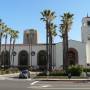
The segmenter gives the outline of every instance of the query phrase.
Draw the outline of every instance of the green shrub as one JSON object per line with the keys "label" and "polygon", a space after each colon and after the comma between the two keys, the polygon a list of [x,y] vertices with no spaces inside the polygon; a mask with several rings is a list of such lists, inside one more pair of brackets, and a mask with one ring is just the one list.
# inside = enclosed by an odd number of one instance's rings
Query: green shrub
{"label": "green shrub", "polygon": [[8,74],[9,74],[9,70],[5,70],[5,73]]}
{"label": "green shrub", "polygon": [[18,68],[11,68],[7,69],[0,69],[0,73],[1,75],[4,74],[16,73],[19,72]]}
{"label": "green shrub", "polygon": [[83,68],[83,71],[86,72],[90,72],[90,68]]}
{"label": "green shrub", "polygon": [[80,75],[82,72],[82,67],[78,65],[74,65],[76,66],[70,66],[67,71],[67,73],[71,73],[72,76],[80,76]]}
{"label": "green shrub", "polygon": [[47,76],[47,74],[43,72],[42,72],[37,75],[38,76]]}
{"label": "green shrub", "polygon": [[49,76],[66,76],[65,72],[63,71],[52,71],[54,72],[50,72]]}
{"label": "green shrub", "polygon": [[[51,71],[53,72],[49,72],[49,76],[66,76],[65,72],[63,71]],[[40,73],[39,72],[38,76],[46,76],[48,75],[44,72]]]}

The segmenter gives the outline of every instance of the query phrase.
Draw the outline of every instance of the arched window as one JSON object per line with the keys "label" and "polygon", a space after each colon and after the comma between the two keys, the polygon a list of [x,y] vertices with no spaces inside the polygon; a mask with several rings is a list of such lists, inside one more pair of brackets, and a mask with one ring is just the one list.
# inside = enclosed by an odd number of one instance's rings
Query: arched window
{"label": "arched window", "polygon": [[24,50],[23,50],[19,52],[18,59],[18,64],[19,68],[28,68],[28,64],[29,66],[28,62],[29,64],[28,59],[28,52]]}
{"label": "arched window", "polygon": [[2,51],[1,56],[1,66],[6,68],[10,67],[10,55],[8,51]]}
{"label": "arched window", "polygon": [[37,57],[37,63],[39,67],[39,69],[43,70],[46,69],[47,65],[46,52],[45,50],[42,50],[38,52]]}
{"label": "arched window", "polygon": [[68,55],[68,64],[70,65],[74,65],[78,64],[78,53],[76,49],[74,48],[69,48]]}

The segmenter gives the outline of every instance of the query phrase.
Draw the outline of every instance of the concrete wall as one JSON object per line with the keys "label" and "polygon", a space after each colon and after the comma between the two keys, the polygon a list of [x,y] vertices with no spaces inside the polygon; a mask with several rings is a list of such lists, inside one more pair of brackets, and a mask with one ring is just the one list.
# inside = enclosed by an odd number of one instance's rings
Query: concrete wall
{"label": "concrete wall", "polygon": [[86,48],[85,43],[80,43],[82,42],[70,40],[69,43],[69,48],[75,48],[77,50],[78,54],[78,64],[81,65],[86,65]]}
{"label": "concrete wall", "polygon": [[58,43],[57,45],[56,43],[56,67],[61,67],[59,66],[63,65],[63,51],[62,53],[63,50],[62,43]]}
{"label": "concrete wall", "polygon": [[[79,42],[80,41],[69,40],[69,48],[73,48],[77,50],[78,54],[78,64],[80,65],[84,65],[85,67],[86,63],[86,48],[85,43]],[[63,65],[63,48],[62,43],[58,43],[57,45],[56,43],[56,67],[61,67],[59,66]]]}
{"label": "concrete wall", "polygon": [[87,60],[86,60],[89,65],[90,63],[90,42],[87,42],[86,45],[86,51],[87,57],[86,55]]}
{"label": "concrete wall", "polygon": [[[36,45],[32,45],[32,51],[36,52],[35,53],[35,56],[32,56],[32,66],[37,66],[37,56],[38,52],[42,50],[46,50],[46,45],[44,44],[38,44]],[[16,55],[15,57],[14,55],[14,65],[17,66],[18,64],[18,57],[19,53],[23,50],[27,51],[29,54],[29,46],[28,45],[18,44],[15,46],[15,50],[17,54]],[[56,50],[55,49],[55,45],[53,45],[52,49],[53,47],[53,51],[52,55],[53,59],[52,58],[53,61],[52,62],[55,67],[55,65],[56,61],[55,63],[55,56],[56,58],[55,54]],[[2,52],[4,50],[5,46],[3,44],[2,47]],[[9,52],[9,45],[7,45],[7,49]],[[29,65],[31,65],[31,61],[29,61]],[[30,57],[31,59],[31,54]]]}
{"label": "concrete wall", "polygon": [[[86,54],[86,47],[85,43],[83,43],[79,41],[69,40],[69,48],[73,48],[77,50],[78,54],[78,64],[80,65],[84,65],[88,62],[90,62],[90,58],[89,53],[90,53],[90,49],[89,48]],[[53,57],[52,65],[56,67],[61,67],[59,66],[63,65],[63,50],[62,43],[58,43],[55,45],[53,45],[53,51],[52,49],[53,53],[52,57]],[[37,66],[37,55],[40,50],[45,50],[46,48],[45,44],[36,44],[38,45],[33,45],[32,47],[32,51],[35,51],[35,56],[32,56],[32,64],[33,66]],[[15,50],[17,53],[15,57],[14,56],[15,61],[14,59],[14,65],[18,65],[18,56],[20,51],[24,50],[28,52],[29,54],[29,46],[27,45],[19,44],[15,46]],[[7,45],[7,50],[9,50],[9,45]],[[4,46],[2,46],[2,52],[4,50]],[[29,65],[31,65],[31,61],[30,60]],[[87,45],[89,45],[90,46],[89,44],[90,44],[90,43]],[[87,57],[86,55],[87,53]]]}

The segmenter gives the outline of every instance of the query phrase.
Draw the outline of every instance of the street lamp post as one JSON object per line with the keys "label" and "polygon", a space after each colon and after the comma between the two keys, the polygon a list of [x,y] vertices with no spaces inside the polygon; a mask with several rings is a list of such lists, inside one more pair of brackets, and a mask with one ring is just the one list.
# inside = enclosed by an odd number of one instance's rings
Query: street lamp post
{"label": "street lamp post", "polygon": [[1,18],[0,20],[0,67],[1,65],[1,44],[2,32],[1,28],[2,22]]}
{"label": "street lamp post", "polygon": [[30,35],[28,34],[30,34],[28,30],[26,33],[26,35],[28,42],[27,41],[29,51],[28,54],[29,52],[28,57],[28,68],[29,70],[30,62]]}
{"label": "street lamp post", "polygon": [[[1,37],[2,37],[1,32],[0,32],[0,66],[1,66]],[[1,30],[0,30],[1,31]]]}
{"label": "street lamp post", "polygon": [[32,66],[32,42],[31,44],[31,68]]}
{"label": "street lamp post", "polygon": [[31,41],[31,54],[30,52],[31,58],[31,68],[32,66],[32,41],[33,35],[32,34],[30,35]]}

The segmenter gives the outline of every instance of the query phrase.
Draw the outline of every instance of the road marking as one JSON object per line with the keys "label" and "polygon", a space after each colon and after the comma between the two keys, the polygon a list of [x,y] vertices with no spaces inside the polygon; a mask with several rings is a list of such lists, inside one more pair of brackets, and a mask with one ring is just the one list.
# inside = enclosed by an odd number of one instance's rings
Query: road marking
{"label": "road marking", "polygon": [[39,82],[40,81],[35,81],[30,84],[31,85],[33,85]]}
{"label": "road marking", "polygon": [[[62,90],[90,90],[90,88],[44,88],[46,89],[50,89],[49,90],[53,89],[56,90],[54,89],[59,90],[57,89]],[[43,87],[42,89],[44,89]]]}
{"label": "road marking", "polygon": [[74,86],[76,87],[79,86],[77,87],[82,86],[84,87],[85,86],[90,86],[90,84],[85,85],[81,84],[79,85],[58,85],[62,87],[63,87],[67,86],[65,87],[69,86],[68,87]]}
{"label": "road marking", "polygon": [[32,88],[33,90],[33,88],[38,90],[42,89],[49,90],[90,90],[90,88],[46,88],[38,87],[38,89],[35,85],[34,87],[26,87],[28,88]]}
{"label": "road marking", "polygon": [[45,87],[50,87],[50,85],[45,85],[40,87],[47,88]]}

